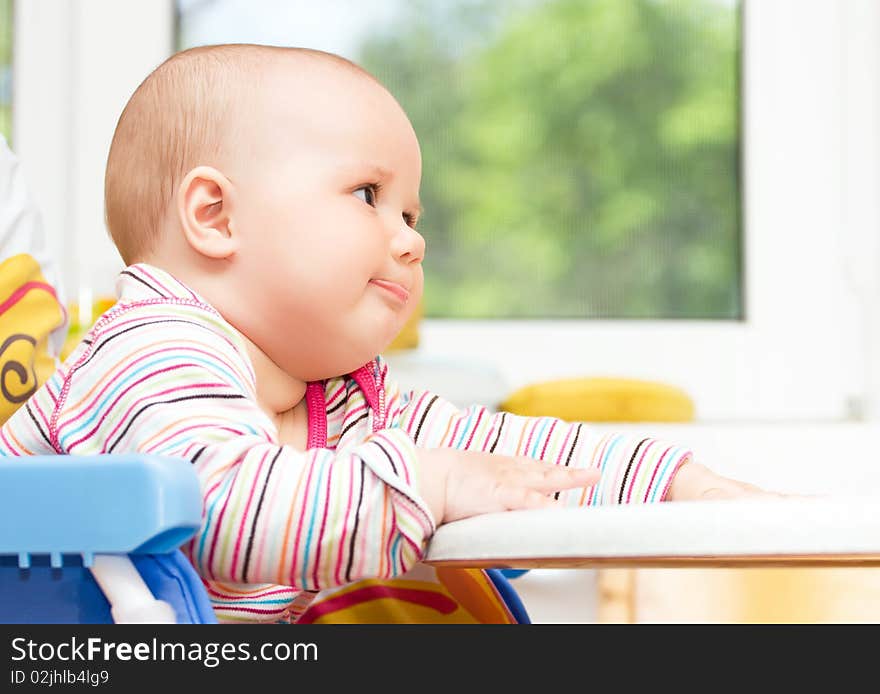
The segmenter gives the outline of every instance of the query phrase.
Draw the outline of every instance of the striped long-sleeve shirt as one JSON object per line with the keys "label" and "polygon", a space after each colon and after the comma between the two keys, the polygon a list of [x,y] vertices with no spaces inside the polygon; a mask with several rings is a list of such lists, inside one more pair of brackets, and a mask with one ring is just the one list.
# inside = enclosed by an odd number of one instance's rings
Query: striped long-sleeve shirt
{"label": "striped long-sleeve shirt", "polygon": [[207,586],[221,620],[272,621],[301,614],[318,591],[361,579],[398,577],[418,562],[436,525],[417,488],[418,448],[450,447],[526,456],[565,465],[600,467],[602,479],[594,488],[562,492],[562,500],[573,505],[661,501],[677,467],[691,454],[685,449],[653,439],[593,433],[588,425],[547,418],[524,418],[475,406],[462,411],[432,392],[402,392],[391,380],[380,357],[351,374],[308,385],[309,441],[306,452],[279,443],[277,428],[258,405],[255,376],[242,337],[213,307],[187,287],[156,267],[140,264],[124,269],[117,284],[119,302],[101,317],[61,367],[0,430],[0,450],[4,455],[142,453],[180,457],[196,466],[203,494],[203,526],[185,549]]}

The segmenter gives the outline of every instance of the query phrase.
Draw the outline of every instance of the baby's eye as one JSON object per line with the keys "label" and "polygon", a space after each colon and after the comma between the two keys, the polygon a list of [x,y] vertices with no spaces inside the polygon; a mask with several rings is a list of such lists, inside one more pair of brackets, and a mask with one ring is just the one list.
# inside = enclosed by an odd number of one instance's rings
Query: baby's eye
{"label": "baby's eye", "polygon": [[364,202],[372,207],[375,207],[376,201],[376,186],[372,184],[362,186],[353,192],[353,194],[363,200]]}

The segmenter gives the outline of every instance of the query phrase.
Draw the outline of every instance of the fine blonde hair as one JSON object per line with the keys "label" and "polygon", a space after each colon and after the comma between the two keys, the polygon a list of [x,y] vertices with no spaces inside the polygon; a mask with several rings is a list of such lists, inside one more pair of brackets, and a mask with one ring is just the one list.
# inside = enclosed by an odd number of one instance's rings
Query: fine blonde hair
{"label": "fine blonde hair", "polygon": [[312,49],[244,44],[227,44],[192,48],[174,54],[148,75],[131,96],[118,121],[109,151],[105,175],[105,221],[111,237],[126,264],[143,260],[155,246],[161,231],[164,216],[178,186],[188,171],[199,165],[215,166],[234,140],[232,133],[248,126],[231,120],[252,93],[269,63],[286,58],[298,59],[297,67],[305,68],[318,62],[348,69],[370,77],[362,68],[340,56]]}

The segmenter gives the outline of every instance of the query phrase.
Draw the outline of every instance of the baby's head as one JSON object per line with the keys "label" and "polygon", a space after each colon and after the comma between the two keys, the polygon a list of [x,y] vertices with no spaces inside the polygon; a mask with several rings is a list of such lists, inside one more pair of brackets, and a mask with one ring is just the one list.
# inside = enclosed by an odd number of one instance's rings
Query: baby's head
{"label": "baby's head", "polygon": [[313,50],[245,45],[200,47],[174,55],[149,75],[132,96],[120,118],[109,153],[105,183],[106,214],[109,231],[126,264],[146,261],[169,271],[204,295],[226,319],[286,372],[305,381],[351,372],[385,348],[409,317],[422,295],[424,240],[414,228],[419,213],[420,153],[417,138],[407,117],[390,93],[365,71],[341,57]]}

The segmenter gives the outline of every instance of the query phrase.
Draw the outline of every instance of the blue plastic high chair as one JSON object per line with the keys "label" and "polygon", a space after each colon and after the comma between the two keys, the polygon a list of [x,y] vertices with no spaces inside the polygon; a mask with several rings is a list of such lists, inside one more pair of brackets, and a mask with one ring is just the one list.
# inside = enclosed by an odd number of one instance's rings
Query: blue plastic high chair
{"label": "blue plastic high chair", "polygon": [[198,530],[201,518],[201,497],[195,472],[187,461],[149,456],[122,455],[118,456],[41,456],[0,460],[0,489],[4,490],[0,510],[0,623],[216,623],[205,588],[191,565],[178,548]]}
{"label": "blue plastic high chair", "polygon": [[[179,548],[200,527],[202,502],[197,475],[189,462],[172,458],[132,455],[78,456],[59,455],[12,458],[0,460],[0,486],[5,500],[0,505],[0,623],[100,624],[105,623],[217,623],[203,583]],[[490,569],[488,575],[518,623],[529,623],[528,613],[514,590],[499,569]]]}

